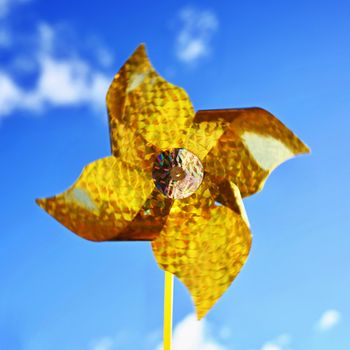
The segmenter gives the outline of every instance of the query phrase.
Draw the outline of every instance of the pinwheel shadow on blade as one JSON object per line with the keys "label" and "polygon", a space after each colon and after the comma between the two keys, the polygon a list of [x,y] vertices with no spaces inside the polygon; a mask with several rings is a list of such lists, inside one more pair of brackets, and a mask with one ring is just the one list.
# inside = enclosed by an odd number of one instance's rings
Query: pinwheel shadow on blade
{"label": "pinwheel shadow on blade", "polygon": [[[87,165],[74,185],[64,193],[45,199],[38,199],[37,203],[53,217],[79,236],[94,241],[151,241],[154,256],[160,268],[177,276],[187,287],[193,299],[199,319],[204,317],[229,286],[240,271],[248,256],[251,244],[251,234],[242,199],[261,190],[270,172],[284,161],[296,155],[310,151],[291,131],[269,112],[259,108],[251,108],[201,111],[195,113],[189,98],[184,90],[165,81],[154,69],[148,59],[144,45],[141,45],[125,63],[115,77],[107,93],[107,101],[112,155]],[[203,183],[189,191],[189,184],[193,184],[194,178],[198,183],[198,173]],[[176,187],[177,191],[166,191],[168,183]],[[187,191],[183,196],[175,197],[183,188]],[[164,155],[169,156],[168,163],[163,162]],[[153,175],[161,173],[161,180]],[[159,187],[157,181],[164,181]]]}

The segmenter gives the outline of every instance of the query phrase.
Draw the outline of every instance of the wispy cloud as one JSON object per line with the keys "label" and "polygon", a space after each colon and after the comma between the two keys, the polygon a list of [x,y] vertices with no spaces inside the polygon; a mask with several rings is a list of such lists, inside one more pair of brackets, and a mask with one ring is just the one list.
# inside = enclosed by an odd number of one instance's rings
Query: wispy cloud
{"label": "wispy cloud", "polygon": [[[227,348],[220,344],[215,340],[211,336],[210,332],[209,327],[206,320],[198,321],[195,314],[190,314],[177,324],[174,330],[173,339],[173,350],[227,350]],[[163,344],[159,344],[155,350],[163,350]]]}
{"label": "wispy cloud", "polygon": [[2,18],[6,16],[10,11],[11,7],[19,3],[24,2],[29,0],[0,0],[0,18]]}
{"label": "wispy cloud", "polygon": [[289,334],[283,334],[265,343],[261,348],[261,350],[288,350],[291,343],[291,338]]}
{"label": "wispy cloud", "polygon": [[227,326],[224,326],[220,329],[219,334],[220,338],[224,340],[225,340],[229,339],[232,335],[231,329]]}
{"label": "wispy cloud", "polygon": [[9,31],[5,27],[1,27],[3,28],[0,28],[0,47],[5,47],[9,45],[11,40]]}
{"label": "wispy cloud", "polygon": [[[228,350],[227,346],[221,343],[231,337],[231,330],[227,327],[223,327],[218,330],[218,338],[213,338],[210,325],[206,319],[198,321],[195,314],[189,314],[175,326],[173,333],[172,344],[172,350]],[[122,345],[127,343],[132,337],[123,335],[121,333],[114,337],[103,337],[91,343],[90,350],[117,350]],[[290,350],[293,348],[292,343],[292,336],[288,333],[283,333],[260,346],[258,350]],[[316,324],[316,330],[325,331],[330,329],[337,325],[341,319],[341,315],[339,311],[332,309],[324,312]],[[158,343],[154,350],[163,350],[163,344],[159,342],[161,335],[160,331],[158,330],[143,338],[151,348]]]}
{"label": "wispy cloud", "polygon": [[[39,23],[28,39],[31,43],[35,43],[28,52],[17,51],[12,61],[23,73],[28,67],[35,67],[37,71],[34,83],[29,87],[21,84],[21,79],[10,69],[0,68],[0,118],[8,116],[19,110],[38,113],[44,111],[49,107],[86,105],[94,109],[104,108],[105,102],[105,95],[111,78],[100,69],[96,69],[91,63],[76,52],[70,55],[62,55],[63,50],[55,50],[58,47],[62,47],[64,39],[57,33],[55,28],[46,23]],[[111,60],[111,56],[107,49],[99,47],[100,51],[97,58],[100,66],[107,66]],[[9,39],[5,32],[1,35],[0,31],[0,43],[5,44]],[[59,51],[59,56],[55,52]]]}
{"label": "wispy cloud", "polygon": [[181,28],[176,39],[176,54],[179,60],[186,63],[194,63],[199,59],[209,54],[211,50],[210,46],[213,34],[214,34],[218,27],[218,21],[216,16],[213,12],[206,10],[200,10],[190,7],[186,7],[180,11],[179,16],[181,23]]}
{"label": "wispy cloud", "polygon": [[333,328],[340,322],[341,318],[341,314],[338,310],[332,309],[325,311],[317,322],[315,326],[316,330],[321,331],[325,331],[329,330]]}
{"label": "wispy cloud", "polygon": [[0,0],[0,18],[4,16],[8,13],[11,1],[9,0]]}
{"label": "wispy cloud", "polygon": [[92,350],[112,350],[114,345],[114,339],[113,339],[109,337],[104,337],[102,338],[97,340],[93,342],[90,348]]}

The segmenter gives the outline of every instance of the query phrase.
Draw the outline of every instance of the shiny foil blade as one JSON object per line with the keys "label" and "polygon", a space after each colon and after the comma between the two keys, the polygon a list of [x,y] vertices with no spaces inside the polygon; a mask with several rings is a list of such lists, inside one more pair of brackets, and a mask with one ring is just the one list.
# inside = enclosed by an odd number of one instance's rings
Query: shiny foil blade
{"label": "shiny foil blade", "polygon": [[223,134],[229,124],[226,122],[221,120],[217,120],[213,119],[215,120],[201,121],[197,122],[195,119],[191,126],[191,127],[188,131],[188,135],[183,147],[189,150],[193,153],[202,161],[208,153],[217,143],[219,139]]}
{"label": "shiny foil blade", "polygon": [[194,110],[187,94],[183,89],[169,83],[158,74],[152,66],[146,54],[144,45],[140,45],[133,54],[126,62],[115,77],[107,93],[107,106],[109,118],[111,145],[113,154],[132,164],[148,169],[152,166],[155,156],[163,150],[182,147],[194,117]]}
{"label": "shiny foil blade", "polygon": [[[150,240],[156,237],[163,225],[163,220],[156,220],[153,216],[166,216],[171,204],[153,194],[154,188],[153,180],[150,174],[121,161],[113,156],[95,161],[85,167],[80,177],[70,189],[63,193],[50,198],[38,199],[37,203],[52,216],[69,229],[81,237],[94,241],[119,240]],[[163,208],[159,207],[163,203]]]}
{"label": "shiny foil blade", "polygon": [[176,275],[188,288],[195,304],[198,318],[202,318],[207,313],[226,290],[240,271],[246,260],[251,246],[251,236],[242,201],[239,192],[231,189],[231,195],[227,194],[228,202],[234,209],[216,202],[214,197],[220,194],[220,188],[205,177],[201,186],[192,196],[174,202],[164,227],[160,234],[152,243],[153,252],[157,262],[161,268]]}
{"label": "shiny foil blade", "polygon": [[226,125],[225,130],[217,142],[207,154],[202,161],[205,171],[209,173],[214,180],[219,183],[225,180],[231,181],[237,185],[243,197],[251,195],[261,190],[269,174],[281,163],[299,154],[309,153],[309,148],[283,124],[269,112],[259,108],[247,108],[245,109],[211,110],[197,112],[195,119],[195,123],[202,123],[215,122],[222,125]]}

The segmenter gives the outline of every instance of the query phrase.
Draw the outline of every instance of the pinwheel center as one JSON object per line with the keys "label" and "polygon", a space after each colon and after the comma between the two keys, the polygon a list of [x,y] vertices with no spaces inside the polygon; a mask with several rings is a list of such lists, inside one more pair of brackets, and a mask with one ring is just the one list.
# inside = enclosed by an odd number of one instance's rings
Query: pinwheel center
{"label": "pinwheel center", "polygon": [[186,176],[186,172],[181,167],[177,166],[170,170],[170,175],[172,180],[176,181],[183,180]]}
{"label": "pinwheel center", "polygon": [[198,157],[186,149],[182,148],[176,148],[174,149],[164,151],[159,154],[153,166],[152,175],[157,189],[167,197],[175,199],[180,199],[188,197],[196,191],[202,182],[204,172],[203,167]]}

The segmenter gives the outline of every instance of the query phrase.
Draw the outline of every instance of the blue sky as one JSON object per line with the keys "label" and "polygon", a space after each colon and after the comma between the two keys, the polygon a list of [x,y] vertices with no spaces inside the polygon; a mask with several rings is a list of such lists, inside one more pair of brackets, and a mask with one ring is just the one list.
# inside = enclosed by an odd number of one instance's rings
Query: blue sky
{"label": "blue sky", "polygon": [[202,323],[193,320],[193,307],[188,293],[180,283],[175,282],[174,324],[176,328],[174,350],[342,350],[350,348],[350,262],[349,185],[350,71],[349,22],[350,6],[347,1],[234,1],[218,2],[146,1],[120,2],[104,0],[89,3],[78,1],[0,0],[0,219],[0,350],[157,350],[161,342],[163,274],[156,265],[148,243],[93,243],[80,239],[60,225],[35,205],[33,199],[61,192],[74,182],[84,165],[110,153],[104,98],[106,89],[113,76],[139,43],[145,42],[153,64],[164,77],[187,90],[196,109],[260,106],[274,113],[312,148],[312,155],[295,159],[280,166],[270,177],[263,192],[244,201],[255,239],[249,259],[241,274]]}

